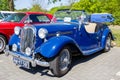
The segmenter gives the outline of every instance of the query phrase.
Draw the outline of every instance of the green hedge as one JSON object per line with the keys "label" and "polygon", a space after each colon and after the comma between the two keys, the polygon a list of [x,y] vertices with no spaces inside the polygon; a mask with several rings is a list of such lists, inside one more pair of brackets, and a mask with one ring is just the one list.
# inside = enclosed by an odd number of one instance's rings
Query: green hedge
{"label": "green hedge", "polygon": [[115,38],[115,41],[114,41],[116,44],[116,46],[120,47],[120,26],[114,26],[110,27],[110,28]]}

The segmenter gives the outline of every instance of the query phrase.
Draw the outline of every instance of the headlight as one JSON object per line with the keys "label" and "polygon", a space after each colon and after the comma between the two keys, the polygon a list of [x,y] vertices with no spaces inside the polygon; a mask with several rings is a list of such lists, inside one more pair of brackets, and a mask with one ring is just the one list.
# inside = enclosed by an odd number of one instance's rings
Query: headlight
{"label": "headlight", "polygon": [[12,50],[15,51],[17,51],[17,45],[15,44],[12,45]]}
{"label": "headlight", "polygon": [[21,28],[19,27],[15,27],[14,29],[14,33],[17,35],[21,34],[20,33]]}
{"label": "headlight", "polygon": [[26,55],[29,56],[32,54],[31,50],[28,46],[25,50]]}
{"label": "headlight", "polygon": [[38,32],[39,37],[42,39],[44,39],[48,33],[48,32],[45,28],[41,28]]}

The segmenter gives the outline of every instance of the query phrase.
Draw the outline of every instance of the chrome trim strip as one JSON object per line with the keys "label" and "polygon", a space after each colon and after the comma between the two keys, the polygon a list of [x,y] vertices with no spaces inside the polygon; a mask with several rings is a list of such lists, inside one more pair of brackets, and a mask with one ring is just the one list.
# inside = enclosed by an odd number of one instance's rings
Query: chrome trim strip
{"label": "chrome trim strip", "polygon": [[59,33],[63,35],[68,34],[72,34],[72,31],[67,31],[65,32],[61,32]]}
{"label": "chrome trim strip", "polygon": [[70,31],[62,32],[59,31],[55,33],[48,34],[48,36],[57,36],[55,35],[59,33],[61,35],[72,34],[74,32]]}
{"label": "chrome trim strip", "polygon": [[21,54],[16,54],[16,53],[8,50],[4,50],[6,56],[11,55],[15,57],[17,57],[30,62],[32,66],[32,67],[36,67],[36,65],[38,65],[44,67],[49,67],[50,66],[49,62],[47,62],[43,61],[45,62],[37,60],[33,58],[27,58],[23,56],[19,55]]}

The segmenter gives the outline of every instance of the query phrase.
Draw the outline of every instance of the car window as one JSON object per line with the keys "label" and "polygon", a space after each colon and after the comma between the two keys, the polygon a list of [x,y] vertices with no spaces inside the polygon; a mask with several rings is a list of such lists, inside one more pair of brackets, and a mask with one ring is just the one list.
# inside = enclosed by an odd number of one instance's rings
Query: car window
{"label": "car window", "polygon": [[104,16],[102,16],[102,18],[107,18]]}
{"label": "car window", "polygon": [[50,22],[50,20],[46,15],[40,14],[31,14],[29,17],[32,21],[33,22],[37,23],[41,22],[45,23],[44,22],[48,23],[46,22]]}
{"label": "car window", "polygon": [[106,17],[111,20],[113,19],[113,17],[109,15]]}
{"label": "car window", "polygon": [[24,13],[15,13],[8,16],[8,17],[4,19],[4,21],[11,22],[20,22],[26,14]]}

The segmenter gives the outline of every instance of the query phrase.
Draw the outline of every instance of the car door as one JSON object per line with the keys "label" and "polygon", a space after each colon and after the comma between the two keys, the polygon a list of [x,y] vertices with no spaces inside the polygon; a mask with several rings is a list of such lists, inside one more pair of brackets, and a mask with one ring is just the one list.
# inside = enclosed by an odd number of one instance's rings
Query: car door
{"label": "car door", "polygon": [[97,33],[90,33],[86,32],[84,25],[82,25],[80,29],[79,31],[78,29],[76,40],[81,50],[82,48],[82,51],[85,51],[94,49],[98,47],[99,46],[98,35]]}

